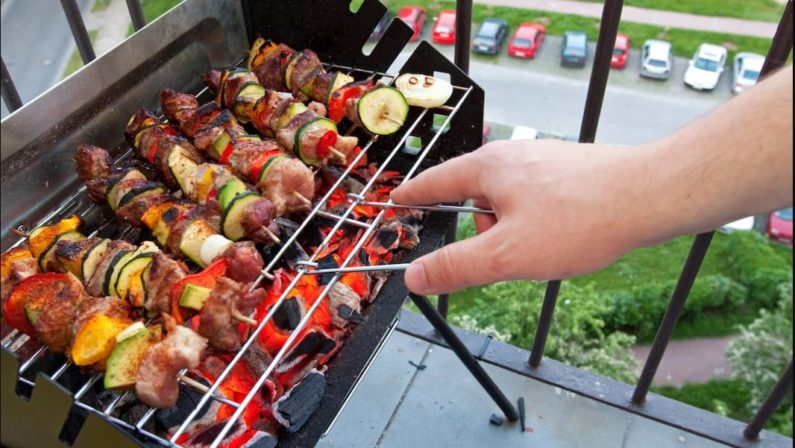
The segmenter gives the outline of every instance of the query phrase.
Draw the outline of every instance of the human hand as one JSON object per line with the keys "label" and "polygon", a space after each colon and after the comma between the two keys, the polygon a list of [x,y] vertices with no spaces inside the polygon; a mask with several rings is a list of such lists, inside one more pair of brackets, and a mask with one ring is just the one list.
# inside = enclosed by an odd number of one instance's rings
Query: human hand
{"label": "human hand", "polygon": [[641,237],[635,229],[647,216],[637,212],[638,205],[632,203],[645,179],[638,179],[642,166],[639,149],[600,145],[581,145],[559,141],[542,140],[538,141],[503,141],[491,143],[472,153],[461,156],[429,169],[393,191],[390,198],[397,204],[424,205],[442,202],[455,202],[473,199],[476,206],[494,209],[497,215],[476,214],[474,218],[479,235],[444,247],[413,262],[405,274],[406,285],[415,293],[426,294],[450,292],[471,286],[513,279],[560,279],[593,271],[606,266],[639,244]]}

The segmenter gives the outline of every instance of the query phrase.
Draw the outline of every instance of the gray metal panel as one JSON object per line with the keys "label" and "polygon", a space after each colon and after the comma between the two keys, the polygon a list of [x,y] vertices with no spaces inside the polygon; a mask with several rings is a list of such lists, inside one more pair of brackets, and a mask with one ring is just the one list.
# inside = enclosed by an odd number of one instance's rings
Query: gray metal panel
{"label": "gray metal panel", "polygon": [[22,224],[31,226],[70,192],[77,189],[78,183],[72,162],[75,145],[86,142],[117,149],[123,146],[123,129],[132,113],[140,107],[156,108],[159,89],[168,86],[185,91],[197,91],[202,81],[194,72],[202,72],[214,67],[227,66],[243,56],[248,44],[239,0],[186,0],[174,8],[172,12],[147,25],[144,32],[135,34],[107,53],[7,117],[0,126],[2,133],[0,179],[2,183],[0,222],[3,251],[9,246],[8,227]]}

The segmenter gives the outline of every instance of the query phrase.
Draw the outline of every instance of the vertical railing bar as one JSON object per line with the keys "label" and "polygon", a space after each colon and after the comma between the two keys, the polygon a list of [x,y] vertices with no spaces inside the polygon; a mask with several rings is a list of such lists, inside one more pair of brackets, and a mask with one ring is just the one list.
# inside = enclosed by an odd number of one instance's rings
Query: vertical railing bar
{"label": "vertical railing bar", "polygon": [[64,11],[74,39],[82,60],[85,65],[96,58],[89,35],[84,22],[78,5],[76,0],[61,0],[62,7]]}
{"label": "vertical railing bar", "polygon": [[793,386],[793,362],[791,358],[789,365],[776,384],[770,394],[746,428],[743,433],[746,438],[753,440],[757,439],[762,429],[780,405],[788,392]]}
{"label": "vertical railing bar", "polygon": [[[594,143],[607,83],[614,46],[623,7],[623,0],[606,0],[603,8],[596,51],[588,89],[579,138],[580,143]],[[561,286],[561,280],[553,280],[548,283],[530,357],[528,361],[532,368],[539,366],[543,357],[546,342],[550,329],[558,294]]]}
{"label": "vertical railing bar", "polygon": [[670,340],[689,293],[694,283],[711,242],[716,232],[698,234],[695,239],[661,323],[633,394],[632,400],[635,404],[644,402],[665,351]]}
{"label": "vertical railing bar", "polygon": [[12,113],[22,107],[23,104],[15,85],[7,68],[3,59],[0,56],[0,62],[2,65],[1,82],[2,80],[0,93],[2,98],[9,110]]}
{"label": "vertical railing bar", "polygon": [[140,0],[126,0],[127,6],[134,29],[137,31],[146,26],[146,21],[143,12]]}
{"label": "vertical railing bar", "polygon": [[455,44],[455,49],[454,62],[457,67],[465,73],[469,73],[470,57],[469,46],[471,38],[471,33],[473,4],[472,0],[456,0],[456,21]]}

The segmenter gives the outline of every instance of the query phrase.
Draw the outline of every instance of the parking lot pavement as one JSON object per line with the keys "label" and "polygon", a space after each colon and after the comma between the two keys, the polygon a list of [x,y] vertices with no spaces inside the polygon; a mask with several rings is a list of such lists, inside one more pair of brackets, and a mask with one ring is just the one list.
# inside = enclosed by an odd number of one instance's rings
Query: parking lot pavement
{"label": "parking lot pavement", "polygon": [[[550,36],[545,41],[534,60],[521,60],[508,57],[505,50],[495,58],[472,54],[471,75],[486,91],[485,117],[487,121],[500,124],[531,126],[541,131],[564,136],[578,136],[595,48],[591,43],[588,62],[584,69],[560,67],[561,38]],[[606,143],[627,144],[643,143],[668,134],[691,122],[730,98],[730,66],[726,68],[718,86],[713,92],[697,92],[683,85],[683,76],[689,62],[685,59],[676,57],[671,78],[665,81],[642,78],[638,75],[639,57],[637,50],[632,50],[627,67],[622,70],[611,69],[597,141]],[[412,42],[392,67],[391,72],[397,72],[417,44]],[[436,46],[446,57],[453,59],[453,46]],[[429,39],[430,27],[426,25],[423,37]]]}

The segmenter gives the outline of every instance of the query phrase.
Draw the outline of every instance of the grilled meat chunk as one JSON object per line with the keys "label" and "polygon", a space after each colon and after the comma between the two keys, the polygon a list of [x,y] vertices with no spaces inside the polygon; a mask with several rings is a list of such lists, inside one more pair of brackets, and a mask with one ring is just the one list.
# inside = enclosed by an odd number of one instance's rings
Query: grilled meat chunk
{"label": "grilled meat chunk", "polygon": [[72,325],[79,306],[85,297],[83,285],[72,275],[66,275],[62,281],[49,283],[45,290],[41,291],[44,301],[40,307],[40,313],[33,326],[41,342],[45,344],[52,353],[61,353],[67,350],[70,341]]}
{"label": "grilled meat chunk", "polygon": [[161,408],[171,407],[176,403],[179,394],[178,375],[182,369],[192,369],[198,366],[202,355],[207,345],[207,340],[186,327],[178,326],[171,316],[163,313],[163,317],[168,334],[163,340],[155,344],[147,350],[141,363],[136,380],[136,392],[141,400],[152,407]]}
{"label": "grilled meat chunk", "polygon": [[176,92],[171,89],[163,89],[160,93],[160,101],[163,112],[169,120],[180,122],[188,118],[199,105],[195,96]]}
{"label": "grilled meat chunk", "polygon": [[237,329],[238,322],[233,318],[236,313],[246,315],[251,313],[255,307],[265,297],[265,291],[260,288],[248,293],[248,286],[222,277],[218,281],[203,307],[200,314],[199,334],[207,338],[210,346],[216,350],[229,352],[238,350],[242,343],[242,338]]}
{"label": "grilled meat chunk", "polygon": [[226,260],[230,268],[227,273],[228,277],[235,281],[245,283],[255,281],[260,274],[264,267],[264,262],[259,252],[253,242],[247,241],[233,243],[222,253],[221,257]]}
{"label": "grilled meat chunk", "polygon": [[242,217],[242,225],[247,237],[256,242],[261,243],[267,243],[272,242],[270,235],[262,229],[268,228],[272,233],[278,235],[280,229],[272,219],[274,210],[273,204],[267,198],[261,198],[247,206]]}
{"label": "grilled meat chunk", "polygon": [[183,263],[174,260],[159,252],[152,253],[152,262],[149,267],[145,272],[144,282],[147,286],[146,302],[144,306],[149,313],[156,315],[157,313],[170,312],[170,293],[172,286],[186,275],[187,269]]}
{"label": "grilled meat chunk", "polygon": [[16,285],[25,278],[33,275],[38,272],[38,264],[26,244],[10,250],[2,254],[0,258],[1,275],[0,280],[0,298],[3,305],[11,293]]}
{"label": "grilled meat chunk", "polygon": [[106,150],[92,145],[80,144],[77,149],[75,163],[78,175],[86,184],[91,200],[96,203],[102,203],[106,200],[105,196],[108,186],[108,179],[112,172],[112,159],[110,155]]}

